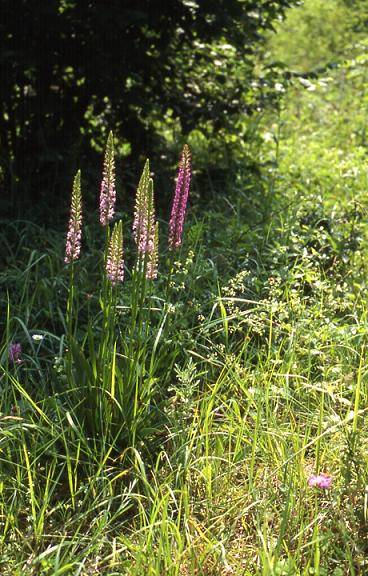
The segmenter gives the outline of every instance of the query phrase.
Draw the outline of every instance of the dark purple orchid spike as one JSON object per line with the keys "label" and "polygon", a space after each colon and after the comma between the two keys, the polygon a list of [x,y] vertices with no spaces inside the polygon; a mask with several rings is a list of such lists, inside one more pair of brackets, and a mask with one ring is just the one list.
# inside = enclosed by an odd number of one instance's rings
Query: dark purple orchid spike
{"label": "dark purple orchid spike", "polygon": [[191,153],[188,145],[185,144],[182,151],[179,163],[179,167],[175,191],[172,207],[169,225],[169,247],[171,250],[176,249],[181,245],[182,241],[183,229],[191,179]]}
{"label": "dark purple orchid spike", "polygon": [[22,350],[21,345],[20,343],[12,343],[11,345],[10,343],[8,354],[9,352],[9,361],[12,363],[21,363]]}

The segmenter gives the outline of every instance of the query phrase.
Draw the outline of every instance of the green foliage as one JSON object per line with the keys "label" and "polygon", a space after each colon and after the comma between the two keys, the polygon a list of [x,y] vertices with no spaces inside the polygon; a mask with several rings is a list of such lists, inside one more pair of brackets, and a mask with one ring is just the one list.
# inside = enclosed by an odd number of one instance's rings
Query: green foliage
{"label": "green foliage", "polygon": [[357,12],[351,9],[344,0],[307,0],[289,11],[285,23],[281,23],[276,26],[277,34],[270,37],[270,46],[272,58],[282,62],[294,71],[304,73],[339,61],[354,38],[356,41],[356,34],[354,34],[354,26],[358,19]]}
{"label": "green foliage", "polygon": [[[65,238],[28,223],[3,223],[1,230],[5,271],[0,276],[2,317],[0,427],[0,572],[6,576],[57,576],[61,574],[117,576],[184,576],[188,575],[285,576],[365,574],[367,567],[367,485],[368,481],[367,388],[367,247],[366,95],[368,83],[365,46],[360,43],[360,53],[324,76],[294,78],[289,82],[278,110],[264,116],[255,140],[262,167],[258,188],[241,165],[233,189],[208,206],[205,215],[194,209],[181,253],[172,262],[162,245],[159,275],[153,286],[135,269],[136,249],[123,213],[127,279],[120,292],[99,291],[103,262],[101,228],[87,224],[82,258],[76,265],[71,346],[67,354],[68,323],[65,314],[69,278],[62,259]],[[323,472],[333,477],[330,491],[308,486],[309,475]],[[11,341],[23,344],[23,363],[9,363],[7,346]],[[128,396],[139,382],[137,404]]]}
{"label": "green foliage", "polygon": [[[3,83],[0,89],[1,113],[0,118],[2,183],[13,208],[36,202],[42,215],[50,201],[58,204],[71,173],[80,165],[85,175],[84,157],[89,157],[88,173],[95,186],[96,172],[89,167],[97,163],[110,127],[115,130],[117,155],[124,160],[124,177],[129,186],[141,160],[154,153],[158,173],[163,173],[167,163],[160,158],[171,150],[176,156],[180,141],[194,131],[213,141],[213,166],[221,160],[223,169],[236,141],[240,147],[246,128],[243,114],[249,115],[261,106],[262,91],[253,86],[255,56],[262,43],[262,35],[284,11],[291,1],[220,0],[214,4],[208,1],[164,0],[158,6],[154,0],[124,0],[81,2],[7,0],[1,3],[0,20]],[[19,30],[19,13],[24,25]]]}

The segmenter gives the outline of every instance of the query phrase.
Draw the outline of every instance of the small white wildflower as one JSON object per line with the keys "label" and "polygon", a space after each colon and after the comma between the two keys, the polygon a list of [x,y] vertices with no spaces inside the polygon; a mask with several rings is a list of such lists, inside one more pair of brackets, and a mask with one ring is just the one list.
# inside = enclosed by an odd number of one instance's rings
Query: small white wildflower
{"label": "small white wildflower", "polygon": [[285,92],[285,89],[284,85],[278,82],[276,83],[275,83],[274,87],[277,92]]}
{"label": "small white wildflower", "polygon": [[299,82],[309,91],[314,91],[316,90],[316,86],[307,79],[305,78],[299,78]]}
{"label": "small white wildflower", "polygon": [[263,140],[266,142],[270,142],[274,141],[274,137],[272,133],[268,132],[267,132],[263,134]]}
{"label": "small white wildflower", "polygon": [[44,339],[44,335],[38,334],[34,334],[33,336],[32,334],[32,339],[35,341],[42,341]]}

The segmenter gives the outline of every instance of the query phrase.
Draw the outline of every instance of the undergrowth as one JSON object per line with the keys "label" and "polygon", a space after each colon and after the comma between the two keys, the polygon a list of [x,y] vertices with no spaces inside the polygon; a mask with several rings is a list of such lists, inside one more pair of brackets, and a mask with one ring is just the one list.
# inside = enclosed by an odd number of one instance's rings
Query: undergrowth
{"label": "undergrowth", "polygon": [[[367,570],[368,473],[367,386],[367,170],[365,133],[367,72],[365,44],[361,42],[359,55],[340,63],[328,76],[290,79],[278,114],[262,118],[263,142],[260,159],[263,166],[263,185],[250,193],[243,175],[239,176],[236,190],[203,213],[192,209],[181,250],[173,256],[161,242],[159,276],[150,285],[139,322],[131,325],[134,293],[135,242],[126,235],[126,279],[120,295],[114,302],[114,344],[108,349],[109,362],[104,363],[104,327],[100,288],[104,238],[95,222],[86,224],[82,256],[76,266],[75,305],[78,321],[69,344],[67,312],[69,270],[63,261],[64,237],[27,222],[2,222],[3,270],[0,276],[3,337],[1,347],[0,470],[1,574],[29,576],[90,575],[238,575],[287,576],[316,574],[322,576],[364,575]],[[99,374],[124,395],[133,381],[136,390],[148,393],[138,400],[127,396],[125,405],[115,392],[109,403],[99,393],[95,374]],[[329,490],[311,486],[310,478],[323,474],[332,479]],[[9,345],[21,343],[21,362],[10,362]],[[121,217],[127,230],[129,215]]]}

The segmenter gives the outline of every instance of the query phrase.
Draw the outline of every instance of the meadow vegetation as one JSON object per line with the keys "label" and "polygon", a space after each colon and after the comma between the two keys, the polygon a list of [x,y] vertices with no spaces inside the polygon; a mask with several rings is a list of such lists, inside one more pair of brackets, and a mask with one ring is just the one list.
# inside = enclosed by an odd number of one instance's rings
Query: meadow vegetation
{"label": "meadow vegetation", "polygon": [[[367,191],[368,43],[357,23],[360,6],[336,0],[308,0],[303,7],[293,8],[268,41],[266,59],[283,62],[272,107],[253,117],[254,133],[244,145],[260,169],[250,174],[240,158],[231,176],[232,189],[189,208],[182,243],[154,207],[155,188],[148,167],[141,165],[136,210],[119,210],[99,224],[96,193],[96,213],[85,217],[80,258],[65,257],[65,236],[27,221],[2,221],[1,237],[7,266],[0,274],[3,337],[0,352],[0,572],[2,576],[144,576],[308,576],[367,575],[368,476],[367,283],[368,260]],[[193,175],[190,192],[196,195],[196,164],[201,142],[195,131],[187,141],[192,151]],[[105,162],[105,185],[112,187],[111,164]],[[155,268],[153,245],[158,246],[158,277],[148,271]],[[121,267],[121,233],[124,237],[124,282]],[[147,227],[141,227],[140,210],[146,210]],[[79,175],[74,181],[74,200],[78,199]],[[159,226],[159,246],[155,235],[157,219]],[[321,29],[316,43],[316,21]]]}

